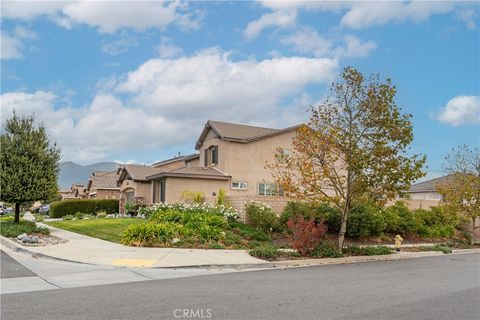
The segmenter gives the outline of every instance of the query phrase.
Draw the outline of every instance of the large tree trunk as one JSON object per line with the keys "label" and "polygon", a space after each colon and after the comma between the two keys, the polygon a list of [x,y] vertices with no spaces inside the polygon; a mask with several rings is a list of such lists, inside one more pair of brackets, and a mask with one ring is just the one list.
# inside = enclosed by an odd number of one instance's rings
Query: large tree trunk
{"label": "large tree trunk", "polygon": [[15,203],[15,223],[19,223],[20,217],[20,203]]}
{"label": "large tree trunk", "polygon": [[338,239],[338,247],[340,251],[342,250],[344,242],[346,232],[348,215],[350,208],[348,201],[345,204],[344,208],[343,208],[341,221]]}

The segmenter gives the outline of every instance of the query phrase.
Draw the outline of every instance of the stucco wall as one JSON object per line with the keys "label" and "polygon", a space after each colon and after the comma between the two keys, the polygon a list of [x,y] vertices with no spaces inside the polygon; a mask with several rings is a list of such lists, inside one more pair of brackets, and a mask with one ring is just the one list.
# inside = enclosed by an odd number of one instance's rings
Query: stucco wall
{"label": "stucco wall", "polygon": [[220,188],[226,189],[228,186],[228,181],[222,180],[215,180],[201,179],[187,178],[167,177],[165,187],[165,202],[170,203],[174,203],[182,201],[182,195],[185,190],[189,190],[193,192],[203,192],[205,197],[211,197],[213,193],[217,193]]}
{"label": "stucco wall", "polygon": [[95,199],[119,199],[120,195],[120,191],[118,190],[101,189],[97,189],[96,191],[97,193]]}
{"label": "stucco wall", "polygon": [[229,183],[227,187],[227,195],[232,196],[249,196],[258,195],[258,184],[263,182],[272,183],[273,179],[271,172],[265,168],[266,162],[273,163],[274,159],[274,154],[278,146],[287,149],[291,149],[291,142],[296,133],[292,131],[283,134],[249,143],[238,143],[220,140],[209,133],[200,149],[200,165],[204,165],[204,150],[213,145],[218,145],[218,157],[219,163],[214,167],[228,175],[232,176],[232,182],[245,182],[249,185],[247,190],[232,190]]}

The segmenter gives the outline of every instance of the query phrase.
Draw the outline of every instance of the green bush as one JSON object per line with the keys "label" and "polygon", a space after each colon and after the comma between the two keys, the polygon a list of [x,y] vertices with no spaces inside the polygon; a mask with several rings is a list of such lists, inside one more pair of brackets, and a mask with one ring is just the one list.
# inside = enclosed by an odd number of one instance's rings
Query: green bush
{"label": "green bush", "polygon": [[48,228],[44,227],[40,227],[36,226],[35,222],[31,221],[24,221],[22,220],[18,223],[16,223],[12,220],[0,220],[0,234],[5,237],[16,237],[21,234],[25,233],[29,234],[32,233],[36,233],[49,234],[50,232]]}
{"label": "green bush", "polygon": [[109,214],[118,212],[119,206],[119,201],[114,199],[71,199],[69,200],[57,201],[50,204],[50,216],[53,218],[58,218],[62,217],[66,215],[73,215],[77,212],[80,212],[88,214],[95,214],[100,211],[104,211]]}
{"label": "green bush", "polygon": [[372,236],[374,237],[381,236],[385,228],[385,223],[383,218],[381,209],[373,205],[367,204],[358,204],[353,207],[348,218],[347,227],[347,235],[354,238],[359,237],[365,237]]}
{"label": "green bush", "polygon": [[209,249],[225,249],[225,247],[221,244],[217,243],[213,243],[209,245]]}
{"label": "green bush", "polygon": [[438,251],[448,254],[452,253],[452,248],[447,245],[442,244],[440,245],[436,245],[431,247],[425,246],[417,247],[422,251]]}
{"label": "green bush", "polygon": [[301,202],[289,201],[285,207],[279,220],[282,226],[286,226],[286,222],[296,215],[300,215],[307,219],[314,218],[317,224],[324,218],[324,222],[327,227],[329,232],[333,233],[337,233],[339,230],[341,218],[341,214],[339,209],[330,205],[327,203],[323,203],[309,204]]}
{"label": "green bush", "polygon": [[276,259],[279,255],[278,249],[274,246],[271,244],[263,244],[254,248],[249,251],[249,254],[253,256],[261,259],[272,260]]}
{"label": "green bush", "polygon": [[74,216],[76,218],[74,219],[81,220],[84,218],[84,214],[80,212],[76,212]]}
{"label": "green bush", "polygon": [[278,220],[276,215],[268,205],[261,203],[251,201],[246,204],[245,209],[246,214],[248,222],[253,226],[265,232],[270,232],[277,228],[278,224]]}
{"label": "green bush", "polygon": [[100,211],[96,214],[96,218],[105,218],[107,215],[108,214],[104,211]]}
{"label": "green bush", "polygon": [[352,246],[348,246],[342,249],[343,253],[354,256],[365,256],[382,255],[386,255],[394,253],[392,252],[394,251],[390,248],[385,246],[370,246],[364,247]]}
{"label": "green bush", "polygon": [[335,258],[343,257],[344,256],[340,250],[339,250],[335,244],[328,242],[322,242],[314,249],[311,255],[313,257]]}
{"label": "green bush", "polygon": [[73,220],[74,216],[72,215],[65,215],[64,217],[63,215],[63,220]]}
{"label": "green bush", "polygon": [[263,242],[271,240],[268,234],[254,227],[240,222],[234,221],[228,223],[228,228],[232,231],[239,235],[240,239],[244,238],[248,240]]}
{"label": "green bush", "polygon": [[131,224],[123,233],[121,242],[126,245],[141,246],[170,246],[173,239],[182,235],[182,228],[180,225],[172,223],[147,223],[145,224]]}

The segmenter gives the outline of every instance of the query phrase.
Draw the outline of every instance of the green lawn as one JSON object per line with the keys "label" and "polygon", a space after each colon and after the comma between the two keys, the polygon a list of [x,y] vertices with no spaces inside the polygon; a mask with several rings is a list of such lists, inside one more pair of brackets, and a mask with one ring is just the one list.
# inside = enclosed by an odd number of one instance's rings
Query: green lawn
{"label": "green lawn", "polygon": [[135,224],[143,224],[148,221],[144,219],[114,218],[102,218],[100,219],[88,219],[80,220],[58,221],[50,221],[45,223],[51,226],[74,232],[108,241],[120,243],[123,231],[130,225]]}

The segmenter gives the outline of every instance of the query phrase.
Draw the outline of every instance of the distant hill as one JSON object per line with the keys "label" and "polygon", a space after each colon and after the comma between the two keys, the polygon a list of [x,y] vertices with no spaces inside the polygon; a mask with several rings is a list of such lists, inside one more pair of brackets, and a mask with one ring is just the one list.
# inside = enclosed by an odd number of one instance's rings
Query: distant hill
{"label": "distant hill", "polygon": [[117,169],[119,163],[111,162],[102,162],[96,163],[89,165],[83,166],[70,161],[66,162],[62,162],[60,165],[59,181],[58,182],[60,189],[66,189],[70,188],[73,183],[81,183],[86,184],[90,175],[94,171],[113,171]]}

